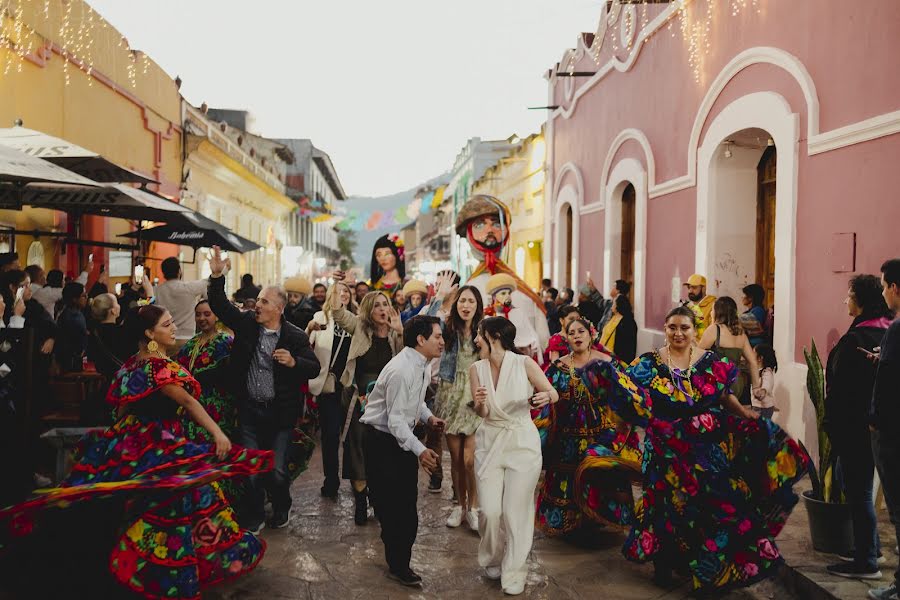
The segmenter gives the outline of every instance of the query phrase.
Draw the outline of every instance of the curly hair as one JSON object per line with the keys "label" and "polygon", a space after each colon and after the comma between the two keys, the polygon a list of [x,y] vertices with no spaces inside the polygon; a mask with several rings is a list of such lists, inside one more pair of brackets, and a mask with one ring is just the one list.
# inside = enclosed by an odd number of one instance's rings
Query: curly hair
{"label": "curly hair", "polygon": [[737,309],[737,305],[733,298],[726,296],[721,296],[715,302],[713,308],[715,316],[715,322],[727,327],[731,334],[736,336],[741,335],[743,331]]}
{"label": "curly hair", "polygon": [[873,275],[861,274],[851,278],[849,282],[849,288],[855,298],[856,303],[860,308],[862,312],[862,316],[866,318],[873,318],[884,317],[892,319],[893,315],[882,295],[882,286],[880,278]]}

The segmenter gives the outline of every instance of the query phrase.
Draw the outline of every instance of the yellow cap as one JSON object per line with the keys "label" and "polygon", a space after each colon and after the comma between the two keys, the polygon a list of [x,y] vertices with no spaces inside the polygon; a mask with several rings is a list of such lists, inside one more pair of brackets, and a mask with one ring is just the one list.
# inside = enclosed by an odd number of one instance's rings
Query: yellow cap
{"label": "yellow cap", "polygon": [[700,286],[707,287],[707,282],[706,278],[702,275],[698,274],[692,274],[684,285],[689,286]]}
{"label": "yellow cap", "polygon": [[518,286],[516,280],[511,276],[505,273],[497,273],[489,278],[486,283],[485,289],[489,295],[493,295],[495,292],[505,288],[512,290],[516,290]]}

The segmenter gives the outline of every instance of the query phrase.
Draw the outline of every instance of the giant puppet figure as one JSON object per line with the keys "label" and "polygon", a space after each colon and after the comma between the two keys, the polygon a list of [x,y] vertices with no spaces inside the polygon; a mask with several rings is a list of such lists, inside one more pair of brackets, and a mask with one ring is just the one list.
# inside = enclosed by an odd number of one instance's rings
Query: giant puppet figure
{"label": "giant puppet figure", "polygon": [[497,199],[488,195],[475,195],[463,205],[456,219],[456,233],[467,239],[475,256],[482,259],[467,283],[479,289],[484,297],[485,306],[489,306],[490,299],[487,293],[487,281],[494,274],[505,273],[514,279],[517,287],[512,293],[512,303],[531,324],[537,336],[541,351],[546,347],[550,337],[544,305],[538,296],[500,257],[500,253],[508,241],[510,224],[510,212],[507,206]]}

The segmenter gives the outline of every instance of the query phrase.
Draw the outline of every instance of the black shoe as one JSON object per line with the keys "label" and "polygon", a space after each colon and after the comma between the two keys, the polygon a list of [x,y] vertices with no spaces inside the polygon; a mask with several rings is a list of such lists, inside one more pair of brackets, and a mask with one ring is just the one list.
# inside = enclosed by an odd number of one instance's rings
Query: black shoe
{"label": "black shoe", "polygon": [[828,573],[837,576],[856,579],[880,579],[882,575],[881,571],[876,568],[874,569],[868,567],[854,562],[852,563],[844,562],[828,566],[826,569]]}
{"label": "black shoe", "polygon": [[428,488],[428,492],[433,493],[440,493],[442,490],[442,478],[435,475],[431,475]]}
{"label": "black shoe", "polygon": [[[856,562],[855,553],[851,552],[846,554],[839,554],[838,556],[841,561],[848,562]],[[880,565],[884,564],[888,561],[886,558],[880,551],[877,557],[877,564]]]}
{"label": "black shoe", "polygon": [[399,572],[389,571],[388,576],[389,578],[399,582],[403,585],[413,587],[422,585],[422,578],[409,568]]}
{"label": "black shoe", "polygon": [[289,525],[291,518],[291,508],[286,511],[279,511],[274,513],[272,518],[270,522],[270,527],[273,529],[279,529],[287,527]]}
{"label": "black shoe", "polygon": [[320,495],[323,497],[328,498],[332,500],[338,500],[338,489],[326,486],[323,485],[320,489]]}
{"label": "black shoe", "polygon": [[366,524],[368,519],[368,504],[367,500],[368,496],[367,489],[360,492],[354,490],[355,503],[354,524],[361,526]]}

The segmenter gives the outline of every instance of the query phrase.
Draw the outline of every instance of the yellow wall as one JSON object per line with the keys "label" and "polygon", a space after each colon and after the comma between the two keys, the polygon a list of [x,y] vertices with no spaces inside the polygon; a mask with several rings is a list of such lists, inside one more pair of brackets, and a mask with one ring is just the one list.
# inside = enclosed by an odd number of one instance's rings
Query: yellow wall
{"label": "yellow wall", "polygon": [[[281,283],[279,247],[269,244],[268,229],[273,226],[275,238],[284,240],[284,235],[277,227],[296,206],[292,200],[269,186],[209,141],[202,139],[188,156],[186,166],[190,171],[186,204],[242,236],[262,245],[262,249],[242,255],[232,255],[232,271],[229,276],[228,287],[233,292],[239,285],[240,275],[248,272],[254,274],[256,284],[270,284]],[[191,269],[185,268],[185,278],[199,278],[204,276],[203,264],[197,264]],[[190,259],[190,251],[186,250],[186,256]]]}
{"label": "yellow wall", "polygon": [[[9,14],[1,20],[6,35],[19,42],[18,49],[29,56],[23,59],[6,47],[0,48],[0,127],[11,127],[15,119],[22,119],[25,127],[63,138],[99,153],[114,162],[159,180],[161,193],[177,198],[181,180],[182,155],[180,95],[174,81],[157,65],[139,52],[132,53],[122,39],[122,33],[107,23],[82,0],[51,1],[49,14],[44,14],[44,3],[22,0],[22,27],[16,27]],[[115,219],[95,219],[94,234],[116,242],[116,235],[130,230],[126,221]],[[0,210],[0,221],[48,227],[53,224],[52,215],[21,216],[35,210],[26,209],[16,216]],[[77,31],[82,28],[89,33],[81,43],[82,68],[71,54],[78,48]],[[59,31],[68,10],[69,33],[61,36]],[[20,236],[17,246],[26,248],[32,242],[29,236]],[[91,76],[86,72],[92,64]]]}
{"label": "yellow wall", "polygon": [[[487,170],[483,176],[473,185],[473,193],[482,193],[492,195],[500,199],[511,209],[510,239],[503,259],[534,289],[539,289],[542,272],[541,245],[543,234],[543,201],[545,149],[543,134],[533,134],[524,140],[521,146]],[[517,269],[516,252],[520,247],[526,252],[522,272]]]}

